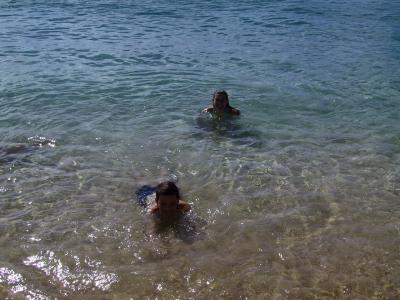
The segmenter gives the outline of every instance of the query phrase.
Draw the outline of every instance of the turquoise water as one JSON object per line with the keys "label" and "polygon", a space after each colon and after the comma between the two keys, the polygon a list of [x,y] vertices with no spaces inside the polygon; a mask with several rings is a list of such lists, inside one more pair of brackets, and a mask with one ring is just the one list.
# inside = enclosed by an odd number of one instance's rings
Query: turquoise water
{"label": "turquoise water", "polygon": [[[217,1],[213,2],[167,1],[26,1],[2,1],[0,11],[0,298],[55,299],[130,299],[157,298],[204,299],[208,298],[251,299],[369,298],[394,299],[399,296],[400,188],[400,5],[395,1]],[[189,201],[200,219],[197,238],[189,242],[171,234],[150,239],[145,234],[145,219],[135,201],[135,190],[143,184],[153,184],[170,177],[177,179],[185,200]],[[222,88],[228,91],[232,105],[242,110],[242,117],[220,121],[199,117],[200,111],[210,103],[213,91]]]}

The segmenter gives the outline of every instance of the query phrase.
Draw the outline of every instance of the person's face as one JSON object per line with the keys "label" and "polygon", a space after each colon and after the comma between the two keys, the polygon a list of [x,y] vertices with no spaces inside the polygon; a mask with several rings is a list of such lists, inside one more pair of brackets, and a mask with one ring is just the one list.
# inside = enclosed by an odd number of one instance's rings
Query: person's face
{"label": "person's face", "polygon": [[177,215],[178,211],[178,206],[179,200],[177,196],[175,195],[160,195],[157,200],[157,204],[159,209],[160,216],[163,217],[173,217]]}
{"label": "person's face", "polygon": [[218,111],[222,112],[225,108],[226,107],[228,102],[225,96],[226,95],[221,94],[217,94],[214,98],[213,102],[214,108],[216,108]]}

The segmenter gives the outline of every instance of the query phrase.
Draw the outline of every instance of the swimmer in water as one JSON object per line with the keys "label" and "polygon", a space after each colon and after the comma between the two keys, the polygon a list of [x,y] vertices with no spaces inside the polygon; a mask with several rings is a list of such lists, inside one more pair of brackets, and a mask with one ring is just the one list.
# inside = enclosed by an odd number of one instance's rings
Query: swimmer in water
{"label": "swimmer in water", "polygon": [[212,106],[210,106],[204,109],[203,112],[206,112],[214,114],[221,115],[225,113],[232,115],[240,115],[240,111],[237,109],[230,106],[229,102],[229,98],[227,92],[223,90],[219,90],[214,93],[212,101]]}
{"label": "swimmer in water", "polygon": [[147,215],[152,217],[147,219],[145,230],[149,238],[152,239],[160,234],[170,233],[173,232],[176,237],[187,243],[191,243],[197,239],[198,239],[201,234],[197,229],[197,224],[204,226],[204,222],[198,218],[196,218],[191,209],[191,207],[188,203],[181,200],[179,190],[173,181],[165,181],[155,187],[155,199],[153,203],[148,206]]}
{"label": "swimmer in water", "polygon": [[191,206],[185,202],[180,199],[180,194],[179,190],[175,184],[171,181],[166,181],[161,183],[156,186],[155,191],[156,195],[154,203],[149,206],[148,210],[148,214],[152,215],[157,219],[162,222],[168,222],[177,220],[191,210]]}

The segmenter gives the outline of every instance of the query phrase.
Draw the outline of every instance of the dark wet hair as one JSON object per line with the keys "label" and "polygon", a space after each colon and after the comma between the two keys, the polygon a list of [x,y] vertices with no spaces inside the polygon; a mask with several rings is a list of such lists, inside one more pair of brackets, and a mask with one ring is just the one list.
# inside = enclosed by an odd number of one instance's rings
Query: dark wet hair
{"label": "dark wet hair", "polygon": [[214,105],[214,100],[217,95],[224,95],[227,101],[227,103],[226,107],[230,109],[233,109],[232,105],[231,107],[229,103],[229,98],[228,93],[224,90],[218,90],[216,91],[215,91],[213,95],[212,101],[213,107]]}
{"label": "dark wet hair", "polygon": [[166,182],[162,182],[156,186],[156,200],[160,196],[176,195],[178,199],[180,199],[180,195],[178,187],[176,186],[174,182],[170,181],[164,181]]}

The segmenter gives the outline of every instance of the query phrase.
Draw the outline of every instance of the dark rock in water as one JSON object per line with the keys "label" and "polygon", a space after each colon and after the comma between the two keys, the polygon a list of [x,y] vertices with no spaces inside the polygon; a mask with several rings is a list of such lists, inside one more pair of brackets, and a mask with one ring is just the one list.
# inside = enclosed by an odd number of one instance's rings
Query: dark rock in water
{"label": "dark rock in water", "polygon": [[6,155],[15,154],[23,152],[26,152],[28,149],[26,145],[22,144],[16,144],[14,145],[3,146],[1,147],[0,145],[0,153],[2,153]]}
{"label": "dark rock in water", "polygon": [[26,157],[27,157],[26,153],[30,153],[39,147],[46,145],[50,147],[55,147],[55,140],[53,139],[37,136],[27,138],[28,142],[23,144],[21,143],[12,144],[0,145],[0,164],[7,163],[13,163],[16,161],[26,161]]}
{"label": "dark rock in water", "polygon": [[13,145],[0,146],[0,164],[12,163],[21,158],[23,156],[19,155],[23,153],[29,152],[29,147],[23,144],[11,144]]}
{"label": "dark rock in water", "polygon": [[53,139],[43,137],[35,136],[34,137],[30,137],[26,140],[28,140],[28,144],[20,144],[22,143],[14,144],[0,145],[0,155],[9,155],[28,152],[35,148],[32,147],[42,147],[43,145],[47,145],[51,147],[55,147],[55,140]]}

